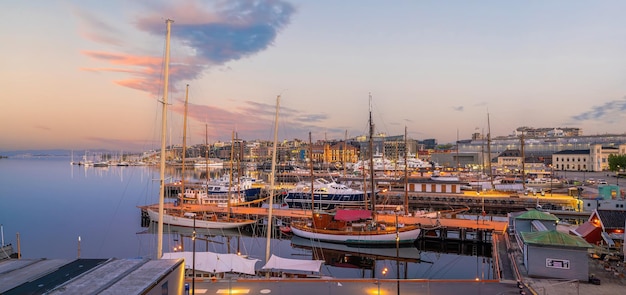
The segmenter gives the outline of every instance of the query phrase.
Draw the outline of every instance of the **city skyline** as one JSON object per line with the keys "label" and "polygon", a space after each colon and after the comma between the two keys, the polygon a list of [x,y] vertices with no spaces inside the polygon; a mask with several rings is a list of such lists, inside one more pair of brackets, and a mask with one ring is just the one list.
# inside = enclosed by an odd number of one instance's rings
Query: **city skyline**
{"label": "city skyline", "polygon": [[168,124],[168,145],[182,142],[185,85],[189,83],[188,145],[230,140],[233,132],[245,140],[272,140],[277,95],[281,95],[278,140],[307,139],[311,131],[313,140],[350,138],[368,134],[369,94],[372,98],[372,115],[377,134],[402,135],[406,127],[410,138],[421,140],[433,138],[442,144],[470,138],[472,133],[486,133],[488,113],[492,136],[511,134],[517,127],[580,127],[584,135],[625,133],[626,54],[626,22],[621,15],[626,3],[619,1],[588,2],[584,1],[518,2],[486,1],[465,2],[431,1],[396,1],[391,4],[375,1],[194,1],[166,1],[102,2],[58,1],[5,3],[2,15],[12,29],[5,30],[0,81],[4,91],[0,111],[0,151],[48,149],[100,149],[134,151],[149,150],[159,147],[164,44],[166,19],[173,19]]}

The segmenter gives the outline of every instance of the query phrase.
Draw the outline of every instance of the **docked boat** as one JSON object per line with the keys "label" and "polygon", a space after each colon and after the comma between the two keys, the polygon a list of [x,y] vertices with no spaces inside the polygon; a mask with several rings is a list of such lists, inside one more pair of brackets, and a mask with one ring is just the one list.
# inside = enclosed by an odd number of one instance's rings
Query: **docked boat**
{"label": "docked boat", "polygon": [[[312,206],[316,209],[327,210],[331,210],[340,207],[348,206],[353,207],[358,206],[363,207],[365,204],[365,192],[361,190],[351,188],[343,184],[321,178],[317,178],[312,182],[300,182],[292,189],[288,191],[284,199],[290,208],[311,208]],[[310,199],[313,193],[314,200]]]}
{"label": "docked boat", "polygon": [[[426,170],[435,169],[441,167],[440,165],[422,160],[413,155],[409,154],[405,161],[404,157],[396,160],[386,158],[380,153],[374,154],[373,165],[374,172],[391,171],[404,171],[405,167],[410,170]],[[369,160],[360,160],[353,164],[349,164],[349,168],[356,172],[361,173],[369,171]]]}
{"label": "docked boat", "polygon": [[215,168],[223,168],[224,166],[224,162],[220,159],[211,158],[209,159],[203,160],[199,160],[194,163],[194,168],[198,169]]}
{"label": "docked boat", "polygon": [[295,235],[304,238],[332,243],[337,243],[355,245],[388,245],[413,243],[419,235],[421,228],[415,225],[388,224],[375,221],[372,211],[366,210],[344,209],[339,209],[334,215],[329,213],[317,213],[313,214],[313,220],[306,222],[293,222],[290,226],[291,232]]}
{"label": "docked boat", "polygon": [[99,161],[101,162],[97,162],[93,163],[93,167],[109,167],[109,163],[105,161]]}
{"label": "docked boat", "polygon": [[[185,183],[185,198],[193,199],[197,199],[199,204],[226,204],[227,195],[231,194],[231,203],[235,204],[239,203],[248,202],[257,199],[261,193],[261,185],[259,181],[251,177],[245,177],[235,178],[231,184],[228,174],[220,178],[211,180],[207,182],[201,182],[197,181]],[[166,184],[166,190],[174,195],[180,194],[182,189],[182,181],[175,182]]]}
{"label": "docked boat", "polygon": [[[335,213],[325,212],[312,210],[311,220],[301,221],[295,221],[291,223],[290,228],[292,233],[297,236],[313,240],[334,243],[358,245],[388,245],[413,243],[419,235],[421,230],[419,226],[413,225],[405,225],[398,223],[397,218],[395,224],[389,224],[381,222],[376,219],[374,191],[374,173],[369,173],[372,185],[370,185],[371,190],[370,201],[371,209],[337,209]],[[369,143],[371,152],[373,144],[373,127],[371,111],[371,100],[370,102],[370,115],[369,122],[370,126]],[[315,199],[309,199],[312,205],[308,208],[315,208]],[[370,154],[370,167],[373,166],[373,156]],[[347,191],[350,190],[346,187],[342,189]],[[400,214],[397,210],[395,214]],[[304,197],[305,193],[300,195]]]}
{"label": "docked boat", "polygon": [[536,188],[559,188],[563,187],[563,183],[561,180],[554,178],[533,178],[531,179],[527,179],[526,181],[526,185],[527,187]]}
{"label": "docked boat", "polygon": [[[164,215],[163,213],[163,223],[169,225],[193,228],[216,229],[233,229],[258,222],[255,220],[232,218],[221,217],[209,211],[203,210],[198,212],[194,212],[184,206],[179,206],[168,210]],[[151,221],[157,221],[159,217],[158,210],[153,206],[145,206],[140,208],[149,217]]]}

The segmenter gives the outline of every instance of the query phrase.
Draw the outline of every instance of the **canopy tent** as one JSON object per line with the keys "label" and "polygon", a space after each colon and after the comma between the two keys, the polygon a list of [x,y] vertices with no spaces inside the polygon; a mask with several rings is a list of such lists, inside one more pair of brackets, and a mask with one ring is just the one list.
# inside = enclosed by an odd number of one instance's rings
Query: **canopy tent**
{"label": "canopy tent", "polygon": [[[196,270],[213,273],[218,273],[231,272],[255,275],[255,264],[260,260],[256,259],[250,259],[242,257],[236,254],[221,254],[209,252],[195,252],[195,266]],[[171,252],[169,253],[164,253],[162,259],[172,259],[185,258],[185,267],[191,268],[193,261],[193,252]]]}
{"label": "canopy tent", "polygon": [[372,216],[372,212],[368,210],[356,209],[338,209],[334,217],[335,220],[344,221],[355,221],[363,219],[370,219]]}
{"label": "canopy tent", "polygon": [[320,272],[321,266],[324,261],[322,260],[306,260],[294,259],[282,258],[276,255],[272,255],[269,260],[269,261],[261,268],[265,270],[269,269],[286,270],[306,271],[315,272]]}

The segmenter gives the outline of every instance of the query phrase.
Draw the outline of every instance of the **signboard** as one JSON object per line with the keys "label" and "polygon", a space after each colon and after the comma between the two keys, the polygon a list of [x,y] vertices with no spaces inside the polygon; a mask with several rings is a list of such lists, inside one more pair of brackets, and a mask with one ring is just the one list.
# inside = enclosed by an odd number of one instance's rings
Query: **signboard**
{"label": "signboard", "polygon": [[570,269],[570,261],[568,260],[558,259],[546,258],[546,267],[549,268],[566,269]]}

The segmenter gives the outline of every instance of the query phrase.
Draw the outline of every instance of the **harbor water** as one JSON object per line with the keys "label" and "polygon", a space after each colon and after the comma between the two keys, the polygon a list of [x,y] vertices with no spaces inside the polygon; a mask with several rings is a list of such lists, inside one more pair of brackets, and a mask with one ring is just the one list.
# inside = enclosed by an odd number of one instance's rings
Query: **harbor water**
{"label": "harbor water", "polygon": [[[70,156],[49,156],[12,157],[0,160],[0,222],[4,229],[4,242],[13,244],[16,251],[19,233],[19,249],[23,258],[72,259],[77,257],[86,258],[156,258],[156,226],[141,227],[141,213],[137,206],[157,203],[159,194],[158,169],[150,166],[127,166],[87,167],[70,164]],[[409,248],[368,248],[364,249],[321,243],[283,235],[278,232],[271,241],[271,253],[285,258],[309,260],[314,259],[325,261],[321,271],[322,275],[343,278],[387,278],[442,279],[493,279],[493,261],[490,254],[490,247],[483,245],[425,245],[419,242]],[[219,230],[197,230],[196,251],[211,251],[221,253],[239,253],[261,261],[256,265],[259,270],[264,263],[266,242],[265,235],[259,228],[223,231]],[[192,250],[191,229],[164,226],[164,251]]]}

